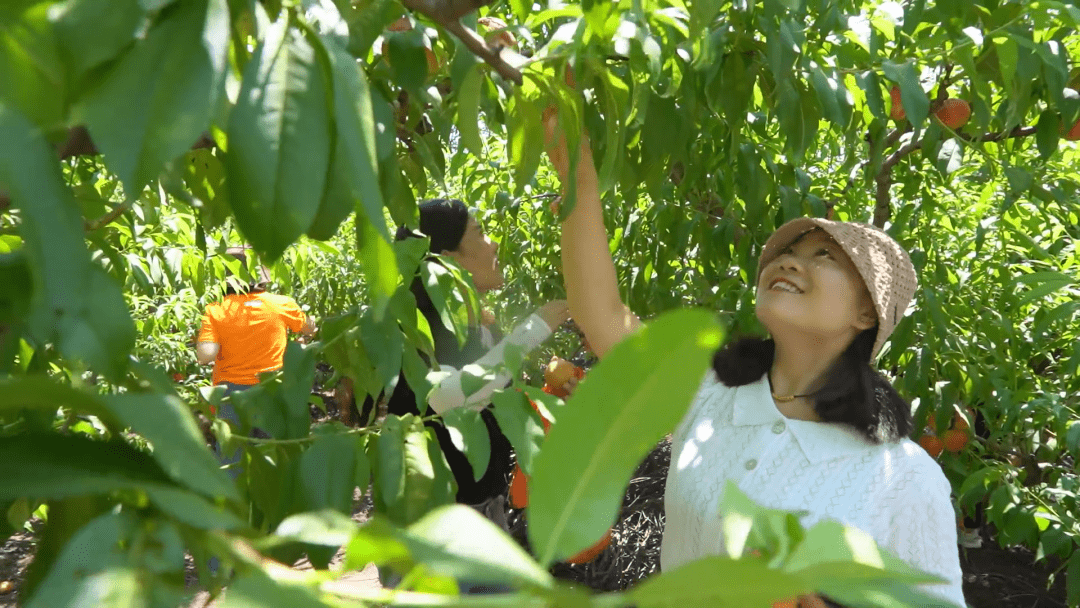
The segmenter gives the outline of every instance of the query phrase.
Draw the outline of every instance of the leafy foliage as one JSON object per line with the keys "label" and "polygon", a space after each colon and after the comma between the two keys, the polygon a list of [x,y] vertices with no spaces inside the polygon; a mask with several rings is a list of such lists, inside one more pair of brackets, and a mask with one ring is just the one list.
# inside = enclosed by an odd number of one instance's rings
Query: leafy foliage
{"label": "leafy foliage", "polygon": [[[213,554],[238,571],[224,604],[274,606],[451,602],[455,578],[510,583],[518,593],[506,605],[741,605],[819,589],[853,606],[930,605],[909,586],[924,579],[892,562],[858,563],[873,543],[832,525],[806,531],[731,495],[726,512],[761,537],[783,530],[753,558],[737,550],[663,574],[625,593],[587,596],[555,584],[542,567],[589,544],[607,527],[633,464],[679,419],[721,334],[758,333],[751,286],[761,245],[779,223],[805,214],[875,222],[911,251],[922,286],[880,362],[915,407],[918,434],[967,429],[966,444],[939,457],[964,515],[982,504],[1000,543],[1023,543],[1063,563],[1071,605],[1080,605],[1077,459],[1080,455],[1077,150],[1077,7],[1060,1],[875,3],[813,0],[588,2],[542,6],[512,0],[478,8],[479,14],[504,18],[519,50],[488,47],[461,29],[479,27],[474,14],[450,14],[442,3],[310,0],[167,0],[152,2],[20,0],[0,7],[0,348],[0,438],[9,529],[47,503],[49,520],[23,594],[27,604],[176,605],[182,596],[183,553],[203,564]],[[480,304],[467,278],[452,262],[424,260],[424,240],[391,243],[391,224],[411,224],[419,198],[453,195],[469,202],[499,246],[509,285],[489,304],[506,324],[561,293],[557,226],[548,208],[557,187],[543,160],[540,115],[551,104],[588,131],[607,205],[606,217],[624,298],[651,325],[595,369],[569,404],[544,403],[558,421],[543,445],[528,402],[508,388],[496,404],[538,497],[529,508],[536,561],[471,511],[453,505],[454,481],[423,416],[389,417],[362,429],[310,421],[310,388],[327,364],[362,397],[379,398],[404,373],[422,401],[432,334],[408,288],[417,273],[458,336]],[[220,443],[243,454],[231,484],[202,441],[194,413],[222,405],[189,354],[203,305],[218,298],[226,272],[249,279],[260,262],[323,323],[317,343],[290,345],[284,369],[234,398],[242,428],[214,423]],[[406,593],[343,598],[321,583],[333,574],[299,575],[277,565],[304,555],[323,567],[338,546],[354,568],[373,562],[404,574]],[[449,419],[477,472],[488,458],[474,418]],[[347,521],[353,493],[371,480],[378,518],[362,528]],[[950,128],[936,115],[949,98],[970,104],[971,121]],[[522,391],[550,350],[509,364]],[[245,267],[222,253],[243,240],[257,252]],[[550,348],[561,353],[578,349],[578,338],[561,333]],[[201,566],[202,588],[224,583]],[[647,352],[680,353],[659,367]],[[249,437],[251,426],[269,431],[269,440]],[[404,14],[405,31],[386,29]]]}

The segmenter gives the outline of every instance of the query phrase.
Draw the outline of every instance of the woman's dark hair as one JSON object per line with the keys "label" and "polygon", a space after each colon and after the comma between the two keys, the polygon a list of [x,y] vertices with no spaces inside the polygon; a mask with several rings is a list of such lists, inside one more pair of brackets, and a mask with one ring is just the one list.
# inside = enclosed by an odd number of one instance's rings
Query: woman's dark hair
{"label": "woman's dark hair", "polygon": [[[895,391],[891,383],[869,364],[878,328],[874,326],[859,333],[827,374],[825,385],[810,396],[816,412],[823,421],[846,423],[858,430],[872,443],[891,442],[911,434],[913,423],[909,403]],[[770,339],[755,337],[743,337],[729,343],[715,353],[713,359],[713,369],[719,381],[730,387],[742,386],[758,381],[771,367],[775,353],[775,342]]]}
{"label": "woman's dark hair", "polygon": [[[268,272],[265,268],[260,266],[257,271],[258,273],[258,280],[246,283],[226,269],[227,277],[225,283],[225,295],[242,295],[252,293],[259,293],[265,291],[270,282]],[[224,252],[228,255],[239,261],[241,265],[246,267],[247,263],[247,249],[242,247],[230,247]]]}
{"label": "woman's dark hair", "polygon": [[[466,231],[469,217],[469,210],[462,201],[455,199],[430,199],[421,202],[418,206],[420,215],[419,230],[423,235],[430,238],[429,252],[437,254],[446,251],[456,251]],[[421,236],[407,226],[402,225],[397,231],[396,240]]]}
{"label": "woman's dark hair", "polygon": [[[420,220],[419,225],[420,234],[406,226],[401,226],[396,233],[396,240],[426,236],[430,238],[429,252],[434,254],[457,250],[468,226],[469,210],[462,201],[455,199],[430,199],[419,203]],[[410,290],[416,299],[417,307],[426,318],[430,326],[435,347],[436,360],[440,363],[458,367],[472,362],[484,354],[480,331],[470,328],[465,344],[460,347],[453,332],[443,324],[433,303],[418,274],[410,285]]]}

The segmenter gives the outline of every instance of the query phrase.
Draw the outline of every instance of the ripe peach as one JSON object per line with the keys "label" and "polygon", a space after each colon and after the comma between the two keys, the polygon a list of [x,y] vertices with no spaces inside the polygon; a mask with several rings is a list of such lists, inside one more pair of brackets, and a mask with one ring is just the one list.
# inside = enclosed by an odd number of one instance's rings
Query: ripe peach
{"label": "ripe peach", "polygon": [[947,127],[954,130],[959,128],[968,122],[971,116],[971,106],[966,101],[957,99],[946,99],[939,110],[934,115]]}
{"label": "ripe peach", "polygon": [[902,106],[901,95],[900,88],[895,84],[890,91],[891,104],[889,112],[890,118],[894,120],[901,120],[906,119],[906,113]]}
{"label": "ripe peach", "polygon": [[574,365],[570,362],[554,355],[544,370],[544,375],[545,383],[554,388],[560,388],[568,382],[575,376]]}
{"label": "ripe peach", "polygon": [[945,449],[954,453],[958,452],[965,446],[968,441],[968,436],[967,432],[954,429],[945,432],[942,438]]}
{"label": "ripe peach", "polygon": [[945,445],[943,441],[935,435],[927,434],[919,438],[918,443],[930,454],[932,458],[937,458],[942,452],[945,447]]}

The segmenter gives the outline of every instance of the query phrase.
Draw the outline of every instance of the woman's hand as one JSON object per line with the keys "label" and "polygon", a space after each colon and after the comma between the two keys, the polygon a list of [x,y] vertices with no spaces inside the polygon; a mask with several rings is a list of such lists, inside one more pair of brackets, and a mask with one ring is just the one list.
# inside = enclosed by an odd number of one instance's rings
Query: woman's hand
{"label": "woman's hand", "polygon": [[565,181],[569,173],[569,155],[567,139],[564,131],[558,126],[558,110],[553,106],[548,106],[542,116],[542,120],[545,133],[545,149],[550,160],[561,180]]}
{"label": "woman's hand", "polygon": [[539,308],[536,312],[541,318],[553,331],[562,324],[570,319],[570,313],[568,304],[566,300],[552,300]]}

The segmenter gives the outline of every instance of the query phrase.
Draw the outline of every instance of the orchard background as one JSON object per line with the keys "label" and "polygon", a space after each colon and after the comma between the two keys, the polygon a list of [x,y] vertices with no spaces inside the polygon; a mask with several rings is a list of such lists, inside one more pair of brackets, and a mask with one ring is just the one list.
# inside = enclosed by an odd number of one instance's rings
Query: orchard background
{"label": "orchard background", "polygon": [[[596,541],[611,524],[634,466],[679,421],[715,346],[727,335],[757,331],[750,286],[760,248],[775,226],[802,214],[871,222],[886,229],[912,253],[921,289],[883,356],[882,367],[916,407],[916,439],[937,456],[955,491],[958,515],[979,516],[1001,545],[1025,545],[1067,580],[1069,605],[1080,606],[1080,424],[1079,175],[1080,101],[1080,7],[1056,1],[654,0],[536,4],[471,0],[11,0],[0,5],[0,502],[4,537],[38,521],[37,555],[18,592],[23,606],[176,606],[199,589],[222,590],[227,606],[453,605],[458,606],[748,606],[817,589],[853,606],[930,605],[911,585],[921,579],[876,556],[872,543],[832,525],[801,531],[789,515],[760,510],[732,494],[727,513],[752,525],[732,534],[727,555],[703,560],[616,593],[590,595],[553,580],[546,568]],[[466,507],[452,507],[453,481],[435,442],[416,417],[311,424],[311,386],[350,380],[359,401],[392,385],[402,368],[414,387],[424,387],[430,333],[406,287],[419,267],[447,322],[460,330],[477,298],[458,268],[421,262],[422,241],[392,244],[393,229],[415,217],[417,199],[451,195],[472,204],[499,247],[508,285],[488,303],[505,326],[562,292],[556,220],[547,208],[558,187],[543,158],[540,114],[552,103],[590,131],[624,296],[649,327],[593,370],[567,406],[534,388],[540,361],[580,346],[568,333],[533,358],[508,362],[521,388],[558,418],[547,440],[522,393],[508,389],[495,399],[496,412],[533,482],[529,534],[533,556]],[[317,341],[289,346],[284,370],[237,400],[245,424],[267,429],[275,439],[255,440],[216,424],[224,440],[245,450],[236,484],[218,468],[193,415],[220,399],[194,361],[192,344],[202,306],[220,297],[226,269],[248,276],[223,250],[249,242],[278,284],[321,320]],[[348,568],[373,562],[408,574],[405,592],[344,593],[325,564],[343,546]],[[454,578],[511,583],[516,595],[457,598]],[[476,467],[487,461],[474,415],[451,419]],[[355,489],[371,486],[377,517],[362,527],[348,520]],[[201,565],[197,590],[184,585],[184,553]],[[237,573],[229,580],[204,568],[212,554]],[[284,566],[306,554],[317,570],[301,574]],[[640,352],[672,353],[658,362]]]}

